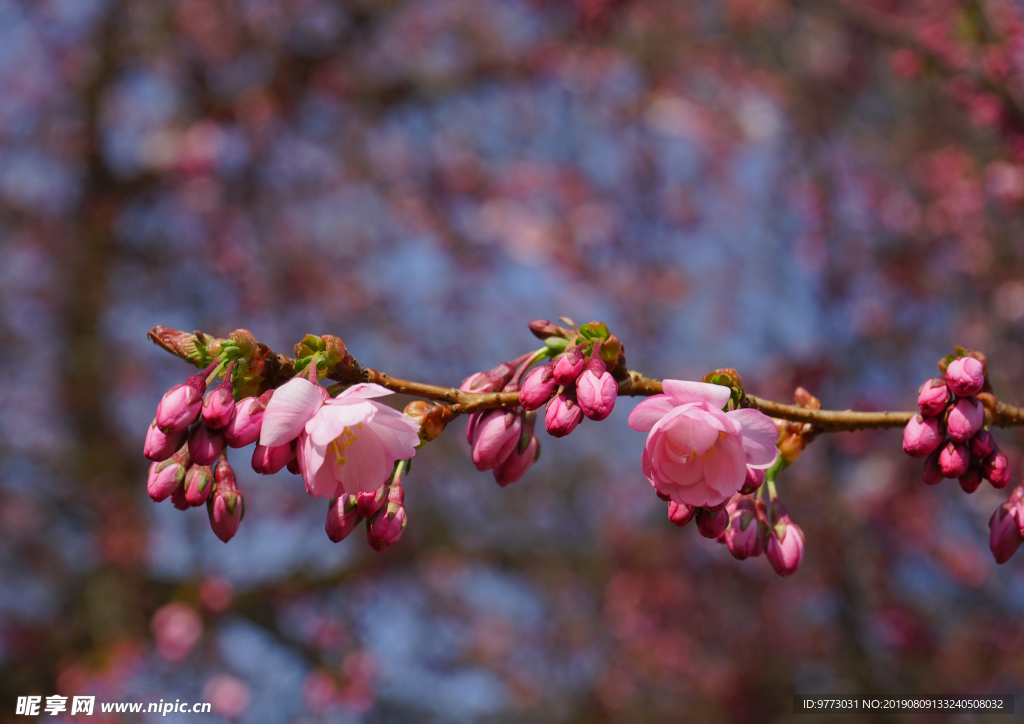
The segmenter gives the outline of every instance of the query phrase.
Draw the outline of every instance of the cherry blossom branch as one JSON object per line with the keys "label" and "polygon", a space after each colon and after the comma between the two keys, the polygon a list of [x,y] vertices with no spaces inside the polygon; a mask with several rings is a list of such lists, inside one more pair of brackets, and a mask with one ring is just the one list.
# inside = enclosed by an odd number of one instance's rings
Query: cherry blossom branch
{"label": "cherry blossom branch", "polygon": [[[380,371],[360,365],[347,351],[339,352],[340,359],[325,370],[324,377],[345,386],[360,382],[376,383],[394,392],[441,402],[451,406],[451,416],[496,408],[514,408],[520,404],[518,392],[474,392],[392,377]],[[774,418],[811,425],[814,433],[896,428],[904,426],[918,413],[909,411],[882,411],[822,410],[781,403],[746,394],[741,398],[739,406],[758,410]],[[195,339],[206,340],[212,349],[226,342],[201,333],[188,334],[158,326],[148,334],[154,342],[176,356],[194,362]],[[260,350],[263,363],[263,390],[279,386],[296,375],[296,359],[275,352],[253,340],[251,344]],[[626,396],[650,396],[664,393],[661,382],[629,369],[618,382],[618,394]],[[1024,409],[997,402],[990,409],[993,424],[999,426],[1024,426]]]}

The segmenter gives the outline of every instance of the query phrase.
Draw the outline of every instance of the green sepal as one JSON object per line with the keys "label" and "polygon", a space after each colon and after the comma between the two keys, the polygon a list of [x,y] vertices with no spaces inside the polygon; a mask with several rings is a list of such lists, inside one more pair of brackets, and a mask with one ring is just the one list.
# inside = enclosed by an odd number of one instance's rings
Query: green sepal
{"label": "green sepal", "polygon": [[610,337],[610,332],[606,324],[597,322],[592,322],[580,326],[580,332],[583,337],[589,340],[606,340]]}
{"label": "green sepal", "polygon": [[563,337],[551,336],[544,340],[547,351],[547,355],[551,357],[564,352],[568,345],[568,340]]}

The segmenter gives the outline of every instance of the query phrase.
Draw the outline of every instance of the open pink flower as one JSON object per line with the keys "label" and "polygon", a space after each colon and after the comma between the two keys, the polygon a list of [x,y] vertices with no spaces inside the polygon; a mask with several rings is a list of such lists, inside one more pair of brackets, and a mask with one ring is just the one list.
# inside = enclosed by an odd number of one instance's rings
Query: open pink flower
{"label": "open pink flower", "polygon": [[642,459],[643,474],[658,491],[678,503],[694,506],[715,506],[725,502],[744,485],[748,467],[764,469],[774,464],[778,454],[776,446],[778,431],[772,420],[758,410],[746,409],[722,412],[732,392],[724,386],[695,382],[663,380],[664,394],[654,396],[640,403],[628,417],[631,429],[649,433]]}
{"label": "open pink flower", "polygon": [[299,467],[309,494],[325,498],[336,498],[342,494],[375,491],[388,479],[396,460],[413,458],[419,439],[419,426],[414,420],[370,398],[393,394],[378,384],[363,383],[352,386],[332,400],[324,388],[304,378],[294,378],[277,390],[266,406],[261,429],[260,444],[271,447],[285,444],[297,438]]}

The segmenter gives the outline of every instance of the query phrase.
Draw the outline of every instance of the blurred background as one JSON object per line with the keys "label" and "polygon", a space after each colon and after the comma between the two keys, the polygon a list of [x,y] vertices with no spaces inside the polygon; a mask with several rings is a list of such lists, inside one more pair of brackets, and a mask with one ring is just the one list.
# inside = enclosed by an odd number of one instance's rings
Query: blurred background
{"label": "blurred background", "polygon": [[[830,408],[913,409],[917,388],[955,343],[987,352],[997,395],[1024,403],[1024,13],[1009,0],[142,0],[0,0],[0,665],[0,720],[12,719],[17,695],[90,694],[102,701],[212,701],[215,715],[159,719],[259,722],[755,722],[791,720],[793,694],[869,697],[1024,693],[1024,572],[1019,558],[997,567],[987,549],[987,519],[1006,493],[921,484],[919,462],[902,455],[899,431],[822,435],[779,481],[781,496],[808,537],[805,564],[793,578],[778,579],[764,558],[735,562],[724,547],[673,526],[639,469],[644,437],[625,425],[635,400],[621,399],[613,416],[557,441],[542,433],[543,456],[526,478],[504,490],[472,465],[461,419],[419,455],[407,488],[408,529],[398,545],[380,554],[367,547],[362,528],[337,546],[324,535],[326,501],[309,498],[297,476],[255,476],[246,449],[232,453],[248,515],[228,546],[213,536],[203,509],[180,512],[147,499],[142,441],[160,395],[192,370],[145,339],[154,324],[223,335],[240,326],[282,353],[307,333],[340,335],[360,362],[397,376],[448,385],[537,346],[525,324],[536,317],[605,321],[625,343],[629,364],[651,376],[696,379],[718,366],[738,367],[752,393],[785,402],[803,384]],[[995,432],[1020,479],[1020,432]]]}

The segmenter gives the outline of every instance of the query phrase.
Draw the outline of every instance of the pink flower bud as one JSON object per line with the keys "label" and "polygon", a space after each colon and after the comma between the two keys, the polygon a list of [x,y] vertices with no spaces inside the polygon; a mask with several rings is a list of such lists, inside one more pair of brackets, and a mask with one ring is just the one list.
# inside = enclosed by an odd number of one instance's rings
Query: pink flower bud
{"label": "pink flower bud", "polygon": [[228,445],[234,448],[244,447],[257,441],[261,432],[263,416],[273,390],[269,390],[258,398],[252,397],[246,398],[237,402],[233,416],[224,429],[225,438]]}
{"label": "pink flower bud", "polygon": [[945,477],[939,463],[940,451],[933,451],[927,458],[924,465],[923,475],[922,477],[925,484],[932,486],[941,483]]}
{"label": "pink flower bud", "polygon": [[553,366],[553,376],[557,383],[563,385],[572,385],[583,372],[585,368],[585,360],[577,348],[570,348],[555,358]]}
{"label": "pink flower bud", "polygon": [[476,372],[465,379],[459,389],[463,391],[479,393],[500,391],[512,378],[518,365],[511,362],[503,362],[491,370]]}
{"label": "pink flower bud", "polygon": [[984,383],[984,366],[980,361],[972,357],[958,357],[949,363],[945,373],[947,383],[951,391],[959,397],[966,397],[974,395],[982,390]]}
{"label": "pink flower bud", "polygon": [[198,465],[212,465],[220,455],[225,446],[225,439],[222,430],[212,430],[204,422],[200,422],[189,429],[188,448],[193,462]]}
{"label": "pink flower bud", "polygon": [[389,503],[388,507],[380,509],[367,525],[367,539],[371,547],[378,551],[382,551],[398,542],[407,524],[406,514],[404,505],[397,505]]}
{"label": "pink flower bud", "polygon": [[354,495],[344,494],[339,498],[331,500],[326,521],[325,528],[327,535],[332,542],[338,543],[349,535],[358,525],[361,520]]}
{"label": "pink flower bud", "polygon": [[918,406],[924,416],[937,416],[943,412],[951,398],[950,392],[944,378],[932,378],[924,383],[919,391]]}
{"label": "pink flower bud", "polygon": [[761,546],[761,537],[757,509],[753,500],[748,497],[744,497],[736,504],[729,517],[729,524],[724,534],[725,542],[734,558],[742,560],[755,555]]}
{"label": "pink flower bud", "polygon": [[370,519],[386,502],[388,493],[386,484],[381,487],[374,491],[360,492],[356,493],[355,497],[357,505],[357,512],[360,517]]}
{"label": "pink flower bud", "polygon": [[970,462],[970,456],[966,445],[949,441],[942,449],[939,456],[939,465],[944,476],[946,479],[958,478],[966,473]]}
{"label": "pink flower bud", "polygon": [[981,466],[976,463],[972,463],[967,472],[958,479],[961,487],[966,493],[971,494],[977,490],[982,480]]}
{"label": "pink flower bud", "polygon": [[742,494],[750,494],[755,492],[760,488],[764,481],[766,473],[765,469],[756,469],[747,466],[744,483],[739,492]]}
{"label": "pink flower bud", "polygon": [[990,548],[998,564],[1004,563],[1010,559],[1021,545],[1022,540],[1020,520],[1022,510],[1019,502],[1015,502],[1011,500],[1000,505],[995,511],[989,521],[990,533]]}
{"label": "pink flower bud", "polygon": [[583,419],[583,413],[571,390],[566,390],[556,396],[547,403],[545,417],[545,427],[548,433],[554,437],[563,437],[571,433]]}
{"label": "pink flower bud", "polygon": [[996,445],[993,437],[989,431],[982,429],[977,432],[971,439],[969,445],[972,458],[976,460],[983,460],[990,456],[996,449]]}
{"label": "pink flower bud", "polygon": [[166,433],[183,432],[199,417],[202,406],[204,393],[206,389],[205,377],[200,374],[191,376],[184,384],[176,385],[166,392],[158,405],[156,415],[156,424]]}
{"label": "pink flower bud", "polygon": [[684,504],[677,503],[673,501],[668,504],[668,519],[675,525],[679,527],[684,527],[693,519],[697,512],[698,508]]}
{"label": "pink flower bud", "polygon": [[1010,475],[1007,456],[997,449],[993,454],[986,458],[982,465],[982,476],[989,481],[997,489],[1002,489],[1007,485],[1010,479]]}
{"label": "pink flower bud", "polygon": [[164,433],[157,425],[156,420],[154,420],[147,432],[144,447],[144,456],[155,462],[163,462],[172,456],[181,448],[185,438],[186,432]]}
{"label": "pink flower bud", "polygon": [[579,377],[576,387],[579,404],[584,414],[590,419],[597,421],[605,420],[611,413],[615,404],[618,386],[611,374],[606,371],[606,366],[600,358],[595,358],[591,360],[589,368]]}
{"label": "pink flower bud", "polygon": [[233,386],[228,380],[213,389],[203,402],[202,417],[207,426],[213,429],[223,428],[229,424],[235,412],[235,402],[233,394]]}
{"label": "pink flower bud", "polygon": [[161,502],[170,496],[183,482],[187,471],[191,463],[185,446],[171,458],[163,462],[151,464],[147,482],[147,491],[150,497],[156,502]]}
{"label": "pink flower bud", "polygon": [[170,500],[175,508],[179,510],[186,510],[192,507],[188,502],[185,496],[185,490],[184,485],[181,485],[172,492],[170,496]]}
{"label": "pink flower bud", "polygon": [[706,508],[699,508],[696,515],[698,530],[702,536],[711,539],[717,538],[725,531],[729,521],[729,515],[726,509],[723,507],[716,510],[710,510]]}
{"label": "pink flower bud", "polygon": [[[207,500],[207,508],[212,530],[226,544],[236,533],[245,513],[245,504],[243,495],[237,490],[234,473],[229,468],[217,477],[217,484],[213,493]],[[217,467],[219,472],[223,463]]]}
{"label": "pink flower bud", "polygon": [[490,470],[507,459],[519,442],[522,422],[520,416],[515,412],[497,409],[487,411],[477,422],[473,431],[472,450],[472,459],[478,470]]}
{"label": "pink flower bud", "polygon": [[918,414],[908,422],[904,432],[903,448],[906,453],[917,458],[924,457],[936,449],[941,445],[944,436],[939,419],[931,417],[926,418]]}
{"label": "pink flower bud", "polygon": [[525,449],[521,451],[517,448],[511,453],[507,459],[495,467],[492,471],[496,482],[503,488],[521,479],[539,457],[541,452],[539,439],[535,435],[531,435],[527,441]]}
{"label": "pink flower bud", "polygon": [[191,507],[197,507],[204,504],[209,496],[213,487],[214,477],[212,468],[207,465],[193,465],[186,475],[184,483],[185,498]]}
{"label": "pink flower bud", "polygon": [[777,574],[784,577],[791,575],[797,571],[802,562],[804,553],[805,541],[803,531],[797,524],[790,522],[779,522],[768,532],[766,552],[769,562]]}
{"label": "pink flower bud", "polygon": [[275,474],[285,467],[296,455],[296,444],[293,440],[282,445],[269,447],[262,445],[257,445],[254,450],[252,458],[252,467],[255,472],[266,475]]}
{"label": "pink flower bud", "polygon": [[553,397],[558,387],[558,383],[555,379],[550,365],[545,365],[534,369],[525,377],[520,394],[520,403],[524,409],[530,411],[537,410]]}
{"label": "pink flower bud", "polygon": [[950,437],[957,442],[967,442],[980,430],[984,420],[984,407],[975,397],[964,397],[958,399],[956,403],[949,411],[947,418],[947,430]]}

